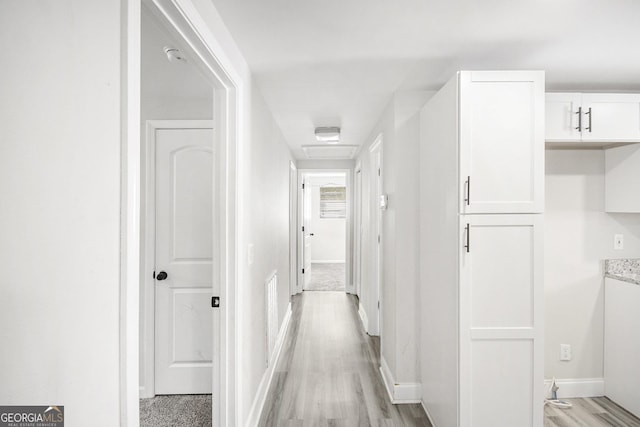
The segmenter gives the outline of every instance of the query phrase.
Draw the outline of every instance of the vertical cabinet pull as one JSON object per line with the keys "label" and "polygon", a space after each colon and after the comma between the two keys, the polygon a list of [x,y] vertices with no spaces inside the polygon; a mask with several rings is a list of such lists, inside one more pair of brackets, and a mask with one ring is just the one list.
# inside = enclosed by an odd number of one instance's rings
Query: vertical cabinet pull
{"label": "vertical cabinet pull", "polygon": [[578,125],[575,129],[579,131],[580,132],[582,132],[582,107],[579,107],[577,112],[575,114],[579,115],[578,116]]}
{"label": "vertical cabinet pull", "polygon": [[470,189],[471,191],[470,182],[470,177],[469,175],[465,183],[465,196],[464,201],[465,201],[467,206],[471,205],[470,204]]}
{"label": "vertical cabinet pull", "polygon": [[589,117],[589,123],[587,128],[585,129],[588,130],[591,134],[592,130],[592,108],[590,107],[586,113]]}
{"label": "vertical cabinet pull", "polygon": [[467,253],[471,252],[470,251],[470,227],[469,223],[467,223],[465,229],[466,240],[466,244],[464,245],[464,249],[465,247]]}

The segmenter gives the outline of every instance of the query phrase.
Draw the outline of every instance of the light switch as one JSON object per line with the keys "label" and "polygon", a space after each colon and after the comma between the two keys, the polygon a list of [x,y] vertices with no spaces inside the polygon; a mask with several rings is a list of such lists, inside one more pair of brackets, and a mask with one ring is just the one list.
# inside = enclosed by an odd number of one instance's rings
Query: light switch
{"label": "light switch", "polygon": [[614,250],[623,250],[624,248],[624,238],[623,234],[615,234],[614,237]]}

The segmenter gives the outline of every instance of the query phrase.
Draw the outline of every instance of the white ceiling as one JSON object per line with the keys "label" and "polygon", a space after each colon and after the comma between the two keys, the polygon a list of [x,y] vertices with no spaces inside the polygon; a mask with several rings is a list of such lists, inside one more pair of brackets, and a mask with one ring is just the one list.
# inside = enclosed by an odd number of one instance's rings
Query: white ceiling
{"label": "white ceiling", "polygon": [[547,90],[605,90],[640,91],[640,0],[294,0],[212,0],[249,64],[275,118],[297,158],[304,158],[300,145],[317,144],[312,131],[318,126],[341,126],[343,144],[363,144],[395,90],[438,89],[459,69],[542,69],[547,71]]}

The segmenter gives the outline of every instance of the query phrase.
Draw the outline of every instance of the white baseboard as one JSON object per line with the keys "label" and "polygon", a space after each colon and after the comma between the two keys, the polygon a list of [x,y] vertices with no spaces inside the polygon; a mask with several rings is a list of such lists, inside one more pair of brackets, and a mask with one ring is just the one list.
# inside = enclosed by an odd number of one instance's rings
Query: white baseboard
{"label": "white baseboard", "polygon": [[358,313],[363,325],[365,332],[369,332],[368,322],[368,318],[365,310],[362,304],[359,304],[359,306]]}
{"label": "white baseboard", "polygon": [[436,425],[431,415],[427,409],[423,400],[421,400],[420,403],[427,416],[428,419],[431,425],[435,427]]}
{"label": "white baseboard", "polygon": [[344,264],[345,262],[345,260],[312,260],[311,263],[314,264]]}
{"label": "white baseboard", "polygon": [[265,403],[267,394],[272,382],[274,373],[281,354],[285,336],[290,323],[292,312],[291,302],[289,303],[275,343],[273,360],[269,367],[265,370],[254,399],[247,421],[247,426],[257,426],[259,422]]}
{"label": "white baseboard", "polygon": [[381,358],[381,364],[380,369],[384,383],[392,403],[396,404],[413,403],[421,403],[421,384],[417,383],[396,383],[393,378],[393,376],[383,356]]}
{"label": "white baseboard", "polygon": [[[570,398],[593,397],[605,396],[605,385],[604,378],[585,378],[583,379],[556,379],[556,383],[559,387],[557,394],[559,398]],[[549,389],[552,379],[545,380],[545,398],[550,396],[546,394]]]}

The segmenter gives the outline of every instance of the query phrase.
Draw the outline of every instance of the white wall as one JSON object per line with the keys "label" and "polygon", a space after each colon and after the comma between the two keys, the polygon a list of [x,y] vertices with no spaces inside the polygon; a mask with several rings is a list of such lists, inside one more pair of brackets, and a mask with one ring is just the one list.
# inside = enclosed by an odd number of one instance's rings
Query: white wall
{"label": "white wall", "polygon": [[[545,378],[603,378],[603,260],[609,258],[640,258],[640,214],[604,214],[604,150],[547,150],[546,155],[545,261]],[[573,345],[573,361],[559,361],[559,347],[561,343]],[[625,249],[620,251],[613,250],[613,236],[616,232],[624,234]]]}
{"label": "white wall", "polygon": [[[141,168],[141,211],[145,213],[146,181],[146,120],[213,120],[213,90],[191,63],[168,62],[162,48],[168,45],[176,46],[175,42],[147,8],[143,6],[141,21]],[[146,264],[142,261],[140,275],[140,365],[139,377],[141,385],[145,383],[144,361],[145,357],[145,342],[153,333],[153,327],[144,323],[147,312],[152,312],[154,307],[148,304],[144,296],[145,283],[151,276],[151,272],[145,270]],[[143,261],[146,253],[146,223],[144,215],[141,215],[141,230],[140,253]]]}
{"label": "white wall", "polygon": [[2,341],[0,348],[0,401],[3,405],[58,404],[65,406],[66,426],[85,426],[89,419],[94,426],[114,426],[119,424],[120,196],[120,126],[121,86],[120,61],[121,37],[121,3],[92,0],[40,1],[0,2],[0,39],[4,40],[3,82],[0,110],[2,125],[0,129],[0,193],[2,197],[0,215],[0,250],[3,268],[1,280],[0,317]]}
{"label": "white wall", "polygon": [[[289,230],[288,224],[289,208],[289,161],[293,158],[270,112],[256,86],[247,64],[211,0],[191,0],[207,26],[216,42],[211,47],[216,56],[238,84],[239,112],[237,127],[239,136],[238,157],[230,172],[237,177],[237,188],[230,191],[237,196],[237,264],[234,272],[237,276],[235,304],[228,309],[236,311],[236,324],[228,326],[236,328],[237,342],[229,344],[229,357],[235,362],[234,371],[226,374],[237,375],[237,388],[228,390],[230,399],[236,398],[229,409],[237,412],[236,425],[245,425],[260,382],[266,369],[265,340],[265,321],[263,315],[265,307],[264,282],[271,271],[278,270],[278,306],[280,322],[283,318],[289,301]],[[254,264],[248,265],[248,245],[253,244]]]}
{"label": "white wall", "polygon": [[311,258],[312,262],[345,262],[346,232],[346,218],[320,218],[320,187],[327,185],[331,185],[346,186],[346,181],[344,175],[341,177],[312,177],[308,181],[311,194],[311,205],[310,232],[314,234],[311,243]]}
{"label": "white wall", "polygon": [[419,383],[418,341],[419,321],[418,291],[419,269],[418,261],[419,253],[418,217],[419,213],[419,163],[419,110],[434,93],[425,91],[407,91],[396,93],[384,111],[360,152],[358,159],[361,163],[363,176],[363,223],[366,231],[363,237],[363,285],[361,301],[369,319],[377,303],[370,287],[374,262],[376,237],[373,222],[378,212],[377,201],[372,201],[369,196],[370,189],[374,188],[376,171],[372,171],[369,148],[379,134],[383,135],[383,192],[389,196],[389,207],[382,213],[383,231],[382,278],[382,322],[381,338],[382,354],[396,382]]}

